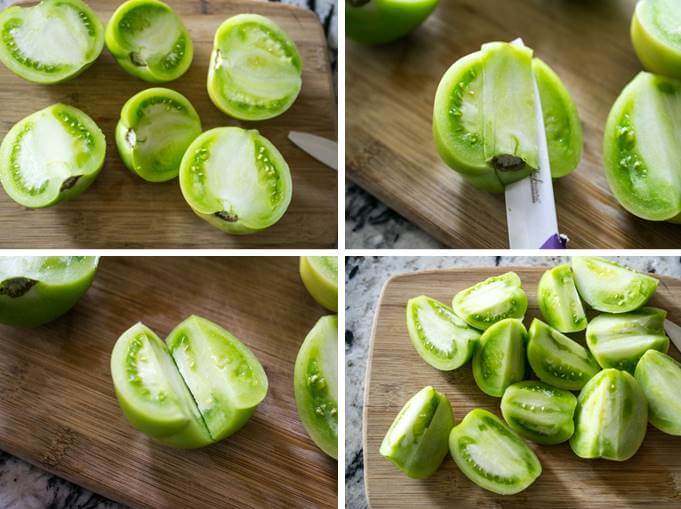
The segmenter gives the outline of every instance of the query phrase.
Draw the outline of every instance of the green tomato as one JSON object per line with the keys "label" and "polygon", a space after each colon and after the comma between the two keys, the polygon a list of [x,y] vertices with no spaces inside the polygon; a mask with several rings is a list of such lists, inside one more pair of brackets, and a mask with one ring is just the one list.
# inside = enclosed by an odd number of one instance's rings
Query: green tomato
{"label": "green tomato", "polygon": [[647,429],[648,412],[646,399],[642,390],[635,378],[627,372],[614,369],[606,369],[594,376],[584,387],[578,396],[578,404],[575,416],[575,432],[570,441],[571,448],[577,456],[588,459],[597,458],[619,461],[624,461],[632,457],[643,442]]}
{"label": "green tomato", "polygon": [[679,30],[681,26],[681,11],[677,0],[640,0],[637,5],[631,23],[631,38],[635,51],[644,67],[649,71],[681,79],[681,36]]}
{"label": "green tomato", "polygon": [[570,438],[574,432],[573,416],[577,405],[577,398],[570,392],[556,388],[538,381],[524,381],[512,385],[505,390],[501,403],[501,410],[505,420],[511,428],[520,435],[537,443],[551,445],[564,442]]}
{"label": "green tomato", "polygon": [[455,313],[476,329],[484,330],[497,322],[507,318],[523,318],[527,309],[528,302],[527,297],[522,288],[520,279],[513,271],[497,276],[491,277],[471,287],[457,293],[454,297],[452,307]]}
{"label": "green tomato", "polygon": [[587,321],[581,300],[576,288],[573,275],[569,265],[565,264],[546,271],[540,280],[537,291],[539,308],[543,316],[551,326],[564,333],[577,332],[583,330],[587,327]]}
{"label": "green tomato", "polygon": [[69,80],[87,69],[97,58],[103,49],[104,39],[102,23],[91,9],[81,0],[44,0],[34,7],[11,6],[0,13],[0,61],[10,70],[23,79],[40,84],[52,84]]}
{"label": "green tomato", "polygon": [[525,376],[525,362],[528,333],[521,321],[517,319],[504,319],[491,326],[483,333],[473,359],[473,373],[476,384],[485,393],[491,396],[498,397],[502,396],[507,387],[522,380]]}
{"label": "green tomato", "polygon": [[299,267],[300,275],[304,285],[312,297],[321,305],[331,311],[338,311],[338,258],[334,256],[300,256]]}
{"label": "green tomato", "polygon": [[451,432],[449,439],[449,447],[451,455],[463,474],[480,487],[492,492],[503,495],[510,495],[518,493],[526,489],[541,475],[542,467],[537,457],[523,439],[510,429],[495,415],[480,408],[472,410]]}
{"label": "green tomato", "polygon": [[541,381],[558,388],[568,390],[579,390],[595,375],[600,371],[600,367],[589,351],[581,345],[538,319],[534,319],[529,330],[529,341],[527,349],[527,356],[530,366]]}
{"label": "green tomato", "polygon": [[393,422],[384,438],[380,447],[380,454],[389,460],[408,476],[415,479],[421,479],[429,477],[437,470],[447,454],[449,433],[454,425],[454,418],[451,405],[447,397],[429,385],[414,395],[403,407]]}
{"label": "green tomato", "polygon": [[494,192],[502,192],[506,185],[526,177],[538,168],[538,139],[534,90],[535,78],[539,91],[553,178],[565,176],[576,168],[581,158],[583,141],[583,133],[575,105],[566,88],[556,74],[541,60],[534,58],[531,49],[506,43],[495,42],[483,45],[481,50],[460,59],[452,65],[442,78],[436,93],[433,117],[433,132],[438,151],[445,162],[471,184],[481,189]]}
{"label": "green tomato", "polygon": [[222,231],[232,234],[248,234],[263,230],[275,224],[287,210],[292,196],[292,182],[289,168],[283,157],[273,144],[255,130],[246,130],[235,127],[223,127],[209,130],[197,137],[184,154],[180,168],[180,185],[184,198],[197,215]]}
{"label": "green tomato", "polygon": [[253,121],[269,119],[280,115],[290,108],[295,101],[302,87],[302,61],[295,43],[282,28],[266,17],[254,14],[242,14],[230,18],[223,22],[216,32],[209,65],[207,85],[208,93],[212,101],[220,110],[237,119]]}
{"label": "green tomato", "polygon": [[166,88],[151,88],[138,93],[126,102],[121,112],[121,116],[116,128],[116,142],[119,153],[126,167],[145,180],[152,182],[163,182],[177,177],[183,155],[191,142],[201,134],[201,124],[198,114],[192,105],[183,95]]}
{"label": "green tomato", "polygon": [[422,24],[437,7],[439,0],[347,0],[345,10],[346,34],[351,38],[361,43],[374,45],[387,43],[398,39],[412,32]]}
{"label": "green tomato", "polygon": [[128,0],[118,7],[107,24],[105,36],[106,46],[122,68],[132,75],[148,82],[159,83],[175,80],[185,73],[191,64],[193,56],[193,45],[188,32],[182,21],[169,6],[158,0]]}
{"label": "green tomato", "polygon": [[61,201],[76,197],[89,187],[101,170],[105,159],[106,144],[104,134],[90,117],[83,112],[73,107],[58,103],[34,113],[21,120],[11,128],[0,145],[0,183],[11,198],[24,207],[39,208],[51,206]]}
{"label": "green tomato", "polygon": [[645,304],[653,295],[659,283],[656,278],[642,274],[606,259],[594,257],[572,257],[572,268],[577,289],[582,299],[594,309],[609,313],[625,313],[637,309]]}
{"label": "green tomato", "polygon": [[459,368],[471,359],[480,337],[480,332],[468,325],[464,320],[457,316],[451,308],[436,300],[423,295],[409,300],[406,309],[407,326],[411,342],[422,359],[438,370],[449,371]]}
{"label": "green tomato", "polygon": [[89,288],[96,273],[99,258],[78,256],[60,257],[0,257],[0,323],[16,326],[35,327],[56,319],[73,307]]}
{"label": "green tomato", "polygon": [[681,363],[669,356],[656,350],[648,350],[642,357],[636,367],[635,378],[639,383],[648,403],[649,420],[651,424],[660,430],[671,435],[681,436],[681,380]]}
{"label": "green tomato", "polygon": [[301,346],[296,359],[294,374],[294,391],[298,413],[307,432],[320,449],[336,460],[338,456],[338,383],[337,377],[338,319],[336,315],[322,317],[310,331]]}

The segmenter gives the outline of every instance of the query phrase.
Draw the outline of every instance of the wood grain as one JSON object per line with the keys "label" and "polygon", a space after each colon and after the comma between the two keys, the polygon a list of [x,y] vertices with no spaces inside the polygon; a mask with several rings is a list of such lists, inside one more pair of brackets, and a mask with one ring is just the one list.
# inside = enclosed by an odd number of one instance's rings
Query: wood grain
{"label": "wood grain", "polygon": [[[116,258],[103,258],[92,288],[68,314],[46,326],[31,330],[0,326],[0,448],[87,488],[128,505],[143,508],[244,508],[337,507],[337,463],[322,453],[308,437],[298,417],[293,392],[293,370],[298,348],[319,317],[328,313],[309,296],[298,276],[297,258],[232,258]],[[117,404],[110,375],[110,353],[118,336],[137,321],[143,321],[163,338],[189,314],[199,314],[225,327],[252,349],[264,367],[269,381],[269,393],[245,427],[228,439],[206,448],[184,451],[157,445],[129,425]]]}
{"label": "wood grain", "polygon": [[554,182],[560,230],[570,237],[572,248],[671,248],[681,246],[681,229],[676,225],[644,221],[626,212],[611,194],[605,179],[601,162],[603,130],[609,110],[622,89],[642,69],[629,42],[628,27],[636,0],[572,1],[516,0],[512,2],[493,0],[457,0],[442,2],[432,17],[407,39],[384,47],[365,47],[348,40],[346,62],[347,176],[447,246],[461,248],[504,248],[508,246],[504,196],[480,191],[467,184],[441,161],[435,149],[431,124],[433,102],[437,86],[446,69],[459,58],[479,49],[482,43],[494,40],[511,40],[519,36],[560,75],[575,100],[585,130],[585,151],[580,167],[569,176]]}
{"label": "wood grain", "polygon": [[[94,118],[107,138],[107,154],[104,169],[92,186],[76,199],[44,210],[24,209],[0,191],[0,248],[239,248],[244,247],[275,248],[333,248],[337,238],[337,174],[295,147],[286,137],[292,129],[336,139],[336,116],[333,90],[325,38],[317,17],[310,11],[276,3],[247,0],[168,0],[186,25],[194,44],[193,64],[179,80],[162,85],[184,94],[198,110],[204,129],[233,125],[258,129],[277,146],[290,166],[293,180],[293,196],[290,208],[278,224],[259,234],[241,237],[226,235],[196,216],[182,197],[177,179],[164,183],[148,183],[131,173],[120,160],[115,144],[114,131],[123,105],[132,95],[153,85],[131,76],[118,66],[106,48],[93,66],[75,79],[59,85],[42,86],[26,82],[0,65],[0,138],[17,122],[33,112],[56,102],[62,102],[78,107]],[[241,122],[228,117],[212,104],[206,92],[207,69],[215,30],[229,16],[247,12],[263,14],[281,25],[298,45],[304,64],[302,92],[293,107],[280,117],[264,122]],[[105,24],[119,3],[109,0],[90,0],[89,4]]]}
{"label": "wood grain", "polygon": [[[380,444],[392,421],[404,403],[421,388],[429,384],[449,396],[457,423],[471,410],[478,407],[485,408],[500,416],[499,399],[484,395],[475,384],[469,364],[452,372],[441,372],[429,366],[420,358],[411,344],[406,327],[405,306],[409,298],[425,293],[446,303],[459,291],[492,275],[513,269],[520,276],[529,299],[526,326],[539,314],[536,299],[537,283],[544,269],[534,268],[474,268],[430,271],[399,275],[388,281],[383,289],[374,322],[364,405],[364,455],[366,488],[370,506],[374,508],[449,507],[497,507],[510,508],[551,507],[556,509],[634,507],[672,508],[681,506],[681,439],[661,433],[650,425],[643,445],[632,459],[621,463],[603,460],[583,460],[574,455],[567,443],[554,446],[531,445],[542,463],[543,474],[532,486],[520,494],[504,497],[484,490],[465,478],[448,454],[439,470],[429,479],[420,481],[407,478],[379,453]],[[660,276],[661,283],[651,303],[668,311],[670,320],[681,323],[681,280]],[[672,346],[669,353],[680,360],[679,352]]]}

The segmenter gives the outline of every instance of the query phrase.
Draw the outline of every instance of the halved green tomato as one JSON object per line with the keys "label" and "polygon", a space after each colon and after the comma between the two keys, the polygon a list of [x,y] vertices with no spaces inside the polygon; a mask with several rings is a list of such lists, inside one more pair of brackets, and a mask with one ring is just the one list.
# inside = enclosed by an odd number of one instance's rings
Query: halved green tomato
{"label": "halved green tomato", "polygon": [[669,347],[669,339],[665,334],[664,323],[667,313],[661,309],[650,307],[645,307],[636,311],[622,314],[603,314],[596,317],[589,323],[586,333],[587,344],[594,357],[603,368],[615,368],[627,371],[633,374],[638,362],[645,353],[651,349],[666,353]]}
{"label": "halved green tomato", "polygon": [[445,162],[471,184],[481,189],[494,192],[502,192],[506,185],[525,177],[538,168],[538,140],[534,86],[535,79],[539,91],[553,178],[565,176],[576,168],[581,158],[583,141],[582,129],[573,100],[557,75],[541,60],[534,58],[531,49],[506,43],[495,42],[483,45],[481,51],[465,56],[453,64],[443,77],[436,93],[433,117],[433,131],[438,151]]}
{"label": "halved green tomato", "polygon": [[648,403],[649,419],[651,424],[662,431],[671,435],[681,436],[681,376],[681,363],[666,354],[653,350],[648,350],[641,358],[635,370],[635,378],[639,383]]}
{"label": "halved green tomato", "polygon": [[409,477],[419,479],[428,477],[436,471],[446,456],[448,448],[448,439],[450,431],[454,425],[454,418],[451,404],[445,395],[440,393],[431,386],[427,386],[413,396],[400,411],[391,425],[380,446],[380,454],[392,462]]}
{"label": "halved green tomato", "polygon": [[504,393],[501,403],[501,409],[504,419],[513,430],[522,436],[540,444],[551,445],[561,443],[569,439],[574,432],[573,416],[577,405],[577,398],[570,392],[556,388],[538,381],[524,381],[509,386]]}
{"label": "halved green tomato", "polygon": [[305,287],[313,298],[322,306],[332,311],[337,311],[338,307],[338,258],[334,256],[300,256],[299,269],[300,275]]}
{"label": "halved green tomato", "polygon": [[0,257],[0,323],[17,326],[32,327],[38,326],[58,318],[74,306],[90,287],[98,266],[99,257],[70,256],[66,257]]}
{"label": "halved green tomato", "polygon": [[149,82],[159,83],[166,82],[179,78],[190,66],[193,56],[193,45],[188,32],[182,21],[169,6],[158,0],[129,0],[118,7],[109,21],[106,28],[105,40],[107,47],[121,67],[132,75]]}
{"label": "halved green tomato", "polygon": [[578,396],[578,405],[575,416],[575,432],[570,441],[571,449],[581,458],[600,458],[618,461],[623,461],[632,457],[643,442],[647,429],[648,412],[646,399],[642,390],[635,378],[627,372],[615,369],[606,369],[594,376],[584,387]]}
{"label": "halved green tomato", "polygon": [[307,432],[320,449],[333,458],[338,459],[338,383],[337,378],[338,320],[336,315],[322,317],[310,331],[301,346],[296,359],[294,374],[294,391],[298,413]]}
{"label": "halved green tomato", "polygon": [[454,297],[452,307],[455,313],[473,327],[483,331],[495,323],[507,318],[523,318],[527,309],[528,302],[527,297],[522,288],[520,279],[513,271],[497,276],[491,277],[471,287],[457,293]]}
{"label": "halved green tomato", "polygon": [[437,7],[439,0],[347,0],[345,9],[346,31],[347,36],[361,43],[374,45],[388,43],[407,35],[420,26]]}
{"label": "halved green tomato", "polygon": [[457,316],[451,308],[436,300],[423,295],[409,300],[406,309],[407,327],[411,341],[421,358],[429,364],[439,370],[448,371],[456,369],[463,365],[470,360],[480,337],[480,332],[467,324],[464,320]]}
{"label": "halved green tomato", "polygon": [[527,349],[528,362],[540,380],[561,389],[570,390],[580,390],[596,373],[600,372],[600,367],[589,351],[581,345],[538,319],[534,319],[529,330],[529,341]]}
{"label": "halved green tomato", "polygon": [[635,310],[644,305],[653,295],[659,283],[656,278],[642,274],[606,259],[594,257],[572,257],[572,268],[577,289],[582,299],[594,309],[609,313],[623,313]]}
{"label": "halved green tomato", "polygon": [[247,234],[266,229],[276,223],[288,208],[292,195],[292,182],[289,168],[283,157],[273,144],[255,130],[246,130],[235,127],[222,127],[207,131],[194,140],[185,153],[180,168],[180,184],[183,196],[194,212],[209,223],[227,233],[236,234]]}
{"label": "halved green tomato", "polygon": [[505,319],[489,327],[483,334],[473,359],[473,374],[477,385],[486,394],[496,397],[501,397],[508,386],[520,381],[525,377],[525,365],[527,336],[527,331],[521,321],[517,319]]}
{"label": "halved green tomato", "polygon": [[510,495],[518,493],[530,486],[541,474],[542,468],[538,458],[524,440],[502,422],[497,416],[483,409],[474,409],[455,427],[451,431],[449,438],[449,447],[451,455],[463,474],[480,487],[500,495]]}
{"label": "halved green tomato", "polygon": [[583,330],[587,327],[587,321],[580,297],[576,288],[573,275],[569,265],[565,264],[546,271],[540,280],[537,291],[539,308],[543,316],[551,326],[564,333],[575,332]]}
{"label": "halved green tomato", "polygon": [[631,23],[631,37],[634,48],[641,62],[646,69],[663,75],[681,79],[681,34],[679,30],[681,26],[681,11],[678,0],[640,0],[637,4]]}
{"label": "halved green tomato", "polygon": [[82,0],[44,0],[34,7],[11,6],[0,13],[0,61],[19,77],[35,83],[50,84],[66,81],[78,75],[90,66],[100,54],[104,45],[103,25],[93,11]]}
{"label": "halved green tomato", "polygon": [[11,128],[0,145],[0,181],[7,194],[20,205],[31,208],[47,207],[67,199],[75,198],[90,186],[102,168],[105,156],[106,144],[103,133],[88,115],[73,107],[58,103],[34,113],[21,120]]}
{"label": "halved green tomato", "polygon": [[215,105],[222,111],[235,118],[243,120],[263,120],[275,117],[289,109],[296,99],[302,87],[302,62],[295,43],[282,28],[266,17],[254,14],[242,14],[227,19],[216,31],[209,67],[207,84],[208,94]]}
{"label": "halved green tomato", "polygon": [[127,101],[123,107],[116,131],[116,144],[122,160],[129,169],[144,179],[151,182],[163,182],[177,177],[183,155],[191,142],[201,134],[201,124],[198,114],[192,105],[183,95],[166,88],[151,88],[138,93]]}

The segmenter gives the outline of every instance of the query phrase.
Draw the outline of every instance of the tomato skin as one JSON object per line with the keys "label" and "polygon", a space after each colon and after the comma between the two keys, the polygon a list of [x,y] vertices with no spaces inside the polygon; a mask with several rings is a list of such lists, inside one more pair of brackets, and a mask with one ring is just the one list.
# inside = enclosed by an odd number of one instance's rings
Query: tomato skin
{"label": "tomato skin", "polygon": [[[333,257],[313,257],[301,256],[299,263],[299,269],[301,278],[306,288],[310,294],[317,302],[328,310],[336,312],[338,309],[338,283],[337,258]],[[333,264],[333,260],[323,260],[326,259],[336,259],[335,274],[331,266],[328,271],[325,268],[327,263]]]}
{"label": "tomato skin", "polygon": [[[390,0],[371,0],[367,2],[360,2],[348,0],[346,4],[346,33],[351,39],[364,44],[375,45],[388,43],[396,40],[410,33],[423,23],[437,7],[439,0],[414,0],[410,1]],[[361,5],[355,7],[352,3]]]}
{"label": "tomato skin", "polygon": [[630,34],[633,47],[644,68],[651,72],[675,78],[681,79],[681,43],[678,39],[674,40],[667,31],[669,27],[660,26],[656,18],[669,18],[671,13],[666,13],[665,9],[678,9],[678,4],[662,0],[640,0],[637,4],[631,21]]}

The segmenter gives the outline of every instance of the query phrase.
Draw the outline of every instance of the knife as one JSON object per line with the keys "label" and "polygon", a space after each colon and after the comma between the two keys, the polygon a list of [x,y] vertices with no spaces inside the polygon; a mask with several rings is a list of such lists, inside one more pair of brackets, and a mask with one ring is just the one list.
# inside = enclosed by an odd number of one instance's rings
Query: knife
{"label": "knife", "polygon": [[338,146],[336,142],[316,135],[302,132],[291,131],[288,136],[289,140],[309,155],[331,168],[338,171]]}
{"label": "knife", "polygon": [[681,352],[681,327],[670,320],[666,319],[664,322],[664,328],[668,336],[677,349]]}

